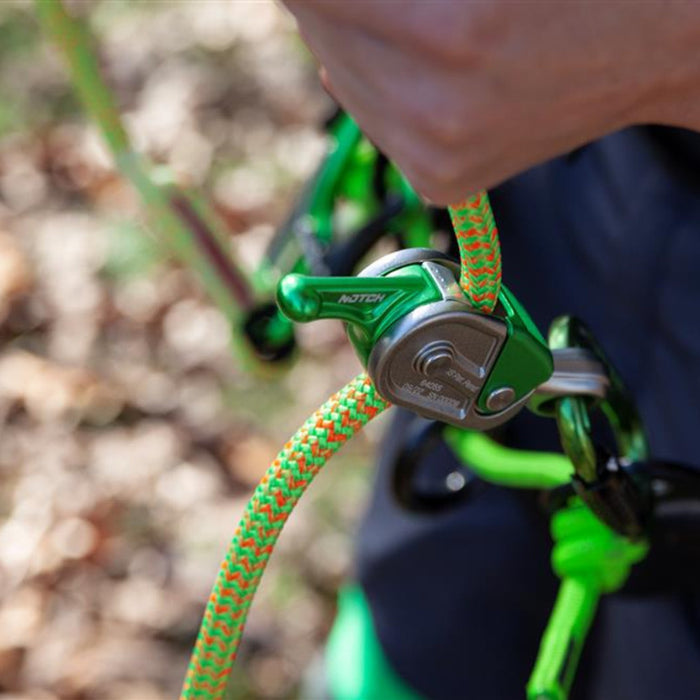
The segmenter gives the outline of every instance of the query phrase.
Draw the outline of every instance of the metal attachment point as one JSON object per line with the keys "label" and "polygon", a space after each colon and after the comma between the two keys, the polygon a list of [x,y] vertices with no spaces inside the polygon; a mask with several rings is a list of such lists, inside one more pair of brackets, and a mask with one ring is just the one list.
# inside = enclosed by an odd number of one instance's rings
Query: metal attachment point
{"label": "metal attachment point", "polygon": [[417,355],[414,360],[415,369],[420,373],[429,376],[446,369],[451,365],[454,359],[454,349],[451,343],[444,341],[439,341],[430,344],[420,352]]}
{"label": "metal attachment point", "polygon": [[574,397],[584,397],[593,401],[605,399],[610,388],[611,381],[604,364],[591,349],[583,347],[556,347],[551,350],[554,363],[554,372],[546,382],[537,387],[529,403],[529,408],[539,415],[556,416],[556,401],[561,398]]}
{"label": "metal attachment point", "polygon": [[499,411],[504,409],[510,405],[516,397],[516,393],[512,387],[502,387],[492,391],[487,398],[486,405],[489,410],[495,411]]}

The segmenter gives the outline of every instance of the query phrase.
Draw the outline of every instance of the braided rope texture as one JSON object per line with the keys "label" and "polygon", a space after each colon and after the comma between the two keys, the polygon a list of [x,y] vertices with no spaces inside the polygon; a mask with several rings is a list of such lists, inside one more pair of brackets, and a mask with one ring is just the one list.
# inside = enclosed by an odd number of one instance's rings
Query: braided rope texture
{"label": "braided rope texture", "polygon": [[208,602],[194,649],[181,695],[181,700],[218,699],[224,696],[230,672],[235,659],[249,608],[275,543],[289,515],[315,476],[331,456],[336,452],[369,421],[390,405],[379,395],[368,376],[363,372],[332,397],[306,421],[279,453],[256,489],[242,517],[221,567]]}
{"label": "braided rope texture", "polygon": [[484,190],[459,203],[448,207],[459,247],[461,263],[460,285],[474,308],[490,314],[496,305],[501,284],[501,257],[498,233],[488,196]]}

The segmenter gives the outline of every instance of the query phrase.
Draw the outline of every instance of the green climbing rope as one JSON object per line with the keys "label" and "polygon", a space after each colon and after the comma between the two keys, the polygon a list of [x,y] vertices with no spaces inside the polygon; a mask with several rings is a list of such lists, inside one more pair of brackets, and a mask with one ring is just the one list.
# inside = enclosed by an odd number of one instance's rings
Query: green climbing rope
{"label": "green climbing rope", "polygon": [[461,262],[460,286],[476,309],[490,314],[496,306],[501,284],[501,255],[497,229],[487,192],[481,191],[459,203],[450,206],[449,210],[459,247]]}
{"label": "green climbing rope", "polygon": [[258,486],[243,515],[217,577],[206,609],[181,695],[182,699],[206,698],[211,700],[223,697],[251,603],[274,545],[290,513],[314,477],[332,455],[337,451],[369,421],[389,406],[377,393],[370,379],[363,373],[354,379],[310,417],[280,452]]}
{"label": "green climbing rope", "polygon": [[[332,455],[370,420],[390,405],[377,392],[369,377],[363,373],[330,399],[306,422],[281,451],[258,486],[245,511],[219,572],[206,609],[181,695],[181,700],[204,698],[214,700],[223,697],[251,603],[274,545],[287,518],[315,475]],[[497,232],[486,192],[481,192],[450,209],[460,249],[462,271],[460,284],[475,308],[490,313],[495,306],[500,288],[501,263]]]}

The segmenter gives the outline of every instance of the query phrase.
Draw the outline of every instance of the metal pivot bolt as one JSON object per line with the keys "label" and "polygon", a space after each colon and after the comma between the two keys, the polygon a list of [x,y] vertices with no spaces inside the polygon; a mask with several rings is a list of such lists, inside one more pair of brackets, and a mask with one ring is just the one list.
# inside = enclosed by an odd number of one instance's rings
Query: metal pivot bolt
{"label": "metal pivot bolt", "polygon": [[444,370],[451,366],[453,362],[455,354],[454,348],[451,343],[444,341],[438,341],[428,345],[419,352],[414,360],[414,366],[416,371],[427,376],[431,376]]}
{"label": "metal pivot bolt", "polygon": [[510,385],[493,390],[488,396],[486,402],[487,408],[493,411],[499,411],[504,409],[512,403],[516,397],[515,391]]}

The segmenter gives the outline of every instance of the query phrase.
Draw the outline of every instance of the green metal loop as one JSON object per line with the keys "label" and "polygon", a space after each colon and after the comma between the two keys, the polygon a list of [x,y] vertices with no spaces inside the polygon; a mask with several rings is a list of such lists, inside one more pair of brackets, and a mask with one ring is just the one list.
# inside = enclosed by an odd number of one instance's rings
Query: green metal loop
{"label": "green metal loop", "polygon": [[[631,461],[641,461],[647,457],[648,451],[641,420],[632,399],[614,368],[587,327],[575,317],[565,316],[554,319],[549,334],[549,345],[552,350],[575,347],[580,347],[591,351],[607,370],[611,382],[607,395],[598,405],[605,416],[614,434],[619,457]],[[563,449],[572,462],[576,473],[580,478],[589,483],[596,480],[598,467],[595,447],[591,434],[590,411],[597,407],[586,399],[578,397],[566,397],[556,401],[554,409]]]}
{"label": "green metal loop", "polygon": [[586,400],[579,397],[565,397],[556,401],[556,420],[561,443],[565,452],[569,459],[575,466],[575,473],[581,478],[588,483],[595,481],[597,474],[597,464],[596,451],[590,436],[590,420]]}
{"label": "green metal loop", "polygon": [[501,445],[484,433],[446,426],[442,437],[458,459],[485,481],[505,487],[528,489],[550,489],[563,486],[570,482],[573,471],[571,463],[567,457],[559,453],[539,452],[515,449]]}

